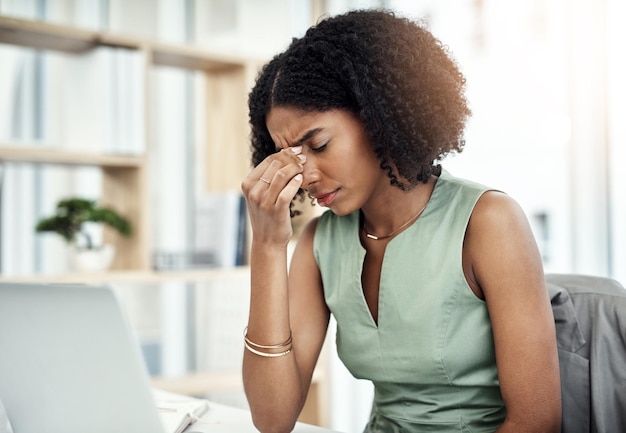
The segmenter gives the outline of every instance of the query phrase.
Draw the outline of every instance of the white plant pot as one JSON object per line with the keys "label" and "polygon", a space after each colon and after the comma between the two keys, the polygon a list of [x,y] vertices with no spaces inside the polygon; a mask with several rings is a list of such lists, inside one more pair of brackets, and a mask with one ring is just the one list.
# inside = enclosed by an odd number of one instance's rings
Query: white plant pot
{"label": "white plant pot", "polygon": [[115,249],[113,245],[108,244],[101,247],[92,249],[85,249],[74,247],[72,249],[71,261],[73,270],[79,272],[101,272],[107,270],[111,266],[115,253]]}

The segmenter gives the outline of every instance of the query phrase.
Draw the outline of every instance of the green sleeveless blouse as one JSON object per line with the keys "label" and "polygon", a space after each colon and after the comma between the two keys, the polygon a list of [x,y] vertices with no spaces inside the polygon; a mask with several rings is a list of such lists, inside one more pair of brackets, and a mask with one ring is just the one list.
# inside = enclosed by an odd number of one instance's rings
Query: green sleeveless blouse
{"label": "green sleeveless blouse", "polygon": [[421,432],[494,432],[504,420],[505,410],[499,387],[492,330],[485,302],[476,297],[466,282],[462,267],[462,247],[469,218],[478,199],[488,188],[471,182],[455,178],[443,170],[436,184],[427,206],[418,220],[390,241],[386,248],[380,278],[378,324],[373,320],[364,297],[361,282],[361,273],[366,251],[359,242],[360,211],[341,217],[327,211],[320,217],[314,239],[314,254],[321,273],[326,302],[337,323],[336,341],[339,357],[354,377],[373,381],[375,392],[372,416],[364,432],[371,433]]}

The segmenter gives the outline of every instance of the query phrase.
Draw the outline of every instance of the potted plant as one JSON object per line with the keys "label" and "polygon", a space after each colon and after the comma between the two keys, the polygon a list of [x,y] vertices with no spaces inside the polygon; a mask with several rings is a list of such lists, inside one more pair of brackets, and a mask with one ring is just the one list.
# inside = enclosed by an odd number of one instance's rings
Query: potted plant
{"label": "potted plant", "polygon": [[36,232],[54,232],[63,237],[68,244],[74,247],[73,264],[76,270],[89,271],[101,271],[107,269],[111,264],[115,251],[112,245],[95,246],[91,236],[85,228],[85,223],[91,222],[105,224],[117,231],[120,235],[127,237],[131,235],[132,229],[130,222],[111,208],[99,206],[96,201],[74,197],[61,200],[57,203],[55,214],[39,220],[36,226]]}

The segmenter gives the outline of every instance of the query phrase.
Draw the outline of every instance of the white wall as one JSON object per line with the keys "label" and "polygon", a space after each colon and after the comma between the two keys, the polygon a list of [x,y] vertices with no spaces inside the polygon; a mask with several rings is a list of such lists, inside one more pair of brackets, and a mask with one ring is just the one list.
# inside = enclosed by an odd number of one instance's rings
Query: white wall
{"label": "white wall", "polygon": [[626,3],[620,0],[608,0],[607,4],[608,30],[607,34],[608,52],[608,92],[609,114],[608,120],[609,136],[609,188],[610,218],[611,228],[609,234],[610,248],[612,252],[611,274],[622,283],[626,283],[626,193],[623,188],[626,183],[626,121],[626,83],[623,78],[626,74],[626,61],[623,43],[626,39],[626,28],[623,24],[626,16]]}

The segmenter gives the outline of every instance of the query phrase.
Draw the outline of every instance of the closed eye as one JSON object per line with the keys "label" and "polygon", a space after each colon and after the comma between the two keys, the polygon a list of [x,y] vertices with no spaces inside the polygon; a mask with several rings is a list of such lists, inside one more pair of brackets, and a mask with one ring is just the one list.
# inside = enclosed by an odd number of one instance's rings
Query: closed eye
{"label": "closed eye", "polygon": [[325,150],[329,143],[330,142],[326,142],[326,143],[318,147],[312,148],[311,147],[311,151],[315,153],[319,153]]}

